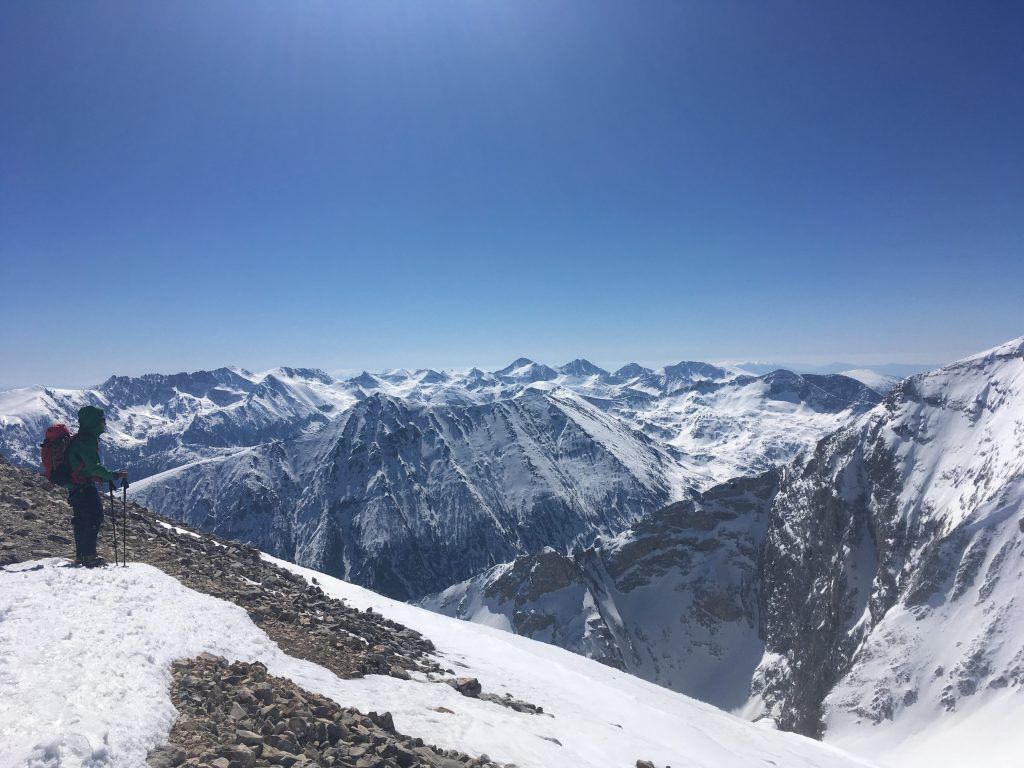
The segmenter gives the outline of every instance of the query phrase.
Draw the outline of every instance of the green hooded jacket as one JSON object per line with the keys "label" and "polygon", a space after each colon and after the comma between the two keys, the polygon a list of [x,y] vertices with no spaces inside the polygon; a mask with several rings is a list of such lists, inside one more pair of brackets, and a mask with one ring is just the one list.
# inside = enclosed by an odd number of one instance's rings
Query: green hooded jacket
{"label": "green hooded jacket", "polygon": [[104,411],[94,406],[85,406],[78,411],[79,430],[73,442],[68,455],[70,463],[72,480],[69,487],[99,480],[117,480],[117,475],[103,467],[99,459],[99,436],[104,430]]}

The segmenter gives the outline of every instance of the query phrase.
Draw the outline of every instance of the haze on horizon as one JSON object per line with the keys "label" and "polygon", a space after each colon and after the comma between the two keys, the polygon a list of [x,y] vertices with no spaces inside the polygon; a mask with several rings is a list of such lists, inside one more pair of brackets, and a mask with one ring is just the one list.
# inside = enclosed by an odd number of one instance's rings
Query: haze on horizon
{"label": "haze on horizon", "polygon": [[631,360],[655,367],[681,360],[940,364],[1024,334],[1024,90],[1024,5],[919,1],[877,4],[651,2],[643,6],[587,3],[356,0],[345,4],[249,2],[143,4],[118,2],[5,4],[0,12],[0,386],[96,384],[110,375],[207,369],[232,364],[258,370],[284,364],[343,369],[502,367],[520,355],[555,366],[580,356],[611,369]]}

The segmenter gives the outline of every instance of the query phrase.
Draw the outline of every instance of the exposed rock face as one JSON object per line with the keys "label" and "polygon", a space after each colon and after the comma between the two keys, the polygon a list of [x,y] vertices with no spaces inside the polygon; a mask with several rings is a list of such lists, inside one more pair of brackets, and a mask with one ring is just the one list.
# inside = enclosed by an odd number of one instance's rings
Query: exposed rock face
{"label": "exposed rock face", "polygon": [[566,648],[726,708],[738,707],[747,700],[750,679],[763,654],[757,596],[758,559],[768,522],[768,514],[778,487],[778,473],[769,472],[755,478],[738,479],[656,512],[621,534],[567,556],[550,549],[500,566],[421,601],[421,605],[449,615],[503,626],[520,634]]}
{"label": "exposed rock face", "polygon": [[[937,371],[907,379],[859,423],[822,440],[813,453],[787,470],[772,515],[763,556],[761,614],[769,655],[754,679],[754,691],[783,727],[818,736],[826,727],[840,731],[853,720],[891,721],[911,707],[952,707],[985,685],[1019,685],[1021,661],[994,639],[1021,622],[1014,594],[1004,584],[1024,578],[1019,556],[1022,540],[1017,522],[1024,498],[1024,342],[1019,340]],[[954,685],[931,673],[935,656],[945,657]],[[945,624],[953,614],[962,614],[959,623]]]}

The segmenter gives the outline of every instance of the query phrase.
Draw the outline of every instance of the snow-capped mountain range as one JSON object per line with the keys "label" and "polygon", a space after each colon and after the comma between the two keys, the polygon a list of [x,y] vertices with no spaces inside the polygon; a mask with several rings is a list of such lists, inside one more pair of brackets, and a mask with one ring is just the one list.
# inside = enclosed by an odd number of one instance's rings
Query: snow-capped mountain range
{"label": "snow-capped mountain range", "polygon": [[[376,375],[367,372],[343,381],[313,368],[279,368],[256,374],[235,367],[173,375],[151,374],[135,378],[115,376],[97,387],[78,390],[38,386],[0,392],[0,450],[22,465],[35,466],[41,432],[55,419],[74,425],[76,409],[89,403],[108,410],[108,432],[104,440],[107,462],[130,468],[134,477],[141,478],[200,459],[229,454],[236,449],[315,432],[373,393],[422,404],[471,405],[515,398],[529,390],[574,392],[658,440],[673,439],[683,449],[713,465],[714,474],[730,476],[733,468],[777,460],[779,455],[790,455],[843,420],[835,415],[877,397],[871,386],[858,393],[843,392],[843,376],[794,376],[791,393],[770,380],[791,374],[778,371],[757,377],[736,368],[688,362],[653,370],[632,363],[611,374],[585,360],[575,360],[557,369],[521,358],[499,371],[390,370]],[[813,401],[800,402],[807,391],[814,391]]]}
{"label": "snow-capped mountain range", "polygon": [[560,552],[590,547],[596,537],[613,538],[669,502],[692,496],[732,477],[764,471],[790,459],[821,437],[869,409],[882,398],[871,388],[842,375],[799,375],[781,369],[757,376],[730,367],[687,361],[655,371],[632,363],[610,374],[584,359],[555,368],[522,358],[497,371],[394,370],[340,381],[318,370],[283,368],[256,375],[237,368],[171,376],[113,377],[95,390],[21,390],[3,394],[3,449],[23,463],[33,463],[41,430],[54,419],[72,421],[78,405],[89,402],[108,409],[107,463],[150,477],[132,488],[150,507],[205,529],[256,544],[267,551],[403,598],[422,597],[512,558],[553,547]]}
{"label": "snow-capped mountain range", "polygon": [[[1020,712],[1024,689],[1024,614],[1018,594],[1024,568],[1024,338],[934,371],[906,379],[873,409],[828,436],[796,460],[761,475],[735,479],[656,512],[620,534],[571,555],[548,550],[501,565],[421,601],[435,610],[558,644],[752,718],[769,717],[778,724],[866,753],[891,755],[894,765],[1000,764],[1016,752],[1007,712]],[[984,749],[967,731],[984,729]]]}
{"label": "snow-capped mountain range", "polygon": [[798,375],[781,369],[761,376],[700,362],[684,362],[654,371],[632,363],[611,374],[582,359],[554,368],[522,358],[495,372],[389,371],[340,381],[318,370],[282,368],[259,374],[228,368],[194,374],[113,377],[96,389],[78,391],[35,388],[0,394],[0,449],[22,464],[34,464],[41,432],[53,420],[73,421],[76,408],[87,402],[107,408],[110,432],[104,439],[107,463],[147,479],[135,485],[136,493],[156,510],[399,597],[420,597],[510,558],[551,546],[561,549],[589,545],[596,535],[613,536],[658,507],[732,476],[776,466],[880,400],[877,392],[853,379],[836,375]]}
{"label": "snow-capped mountain range", "polygon": [[[28,464],[45,423],[87,401],[103,405],[112,414],[114,450],[164,467],[132,488],[156,510],[224,535],[242,538],[278,555],[450,614],[556,644],[738,713],[905,765],[996,763],[1015,752],[1010,716],[1021,711],[1024,621],[1014,592],[1024,576],[1024,338],[900,382],[884,396],[853,377],[772,371],[759,376],[729,367],[687,362],[655,371],[632,365],[610,374],[581,359],[556,369],[523,358],[495,372],[388,371],[340,381],[320,372],[286,370],[258,375],[232,369],[192,376],[112,380],[90,391],[21,390],[0,395],[3,450]],[[960,738],[983,724],[985,740]]]}

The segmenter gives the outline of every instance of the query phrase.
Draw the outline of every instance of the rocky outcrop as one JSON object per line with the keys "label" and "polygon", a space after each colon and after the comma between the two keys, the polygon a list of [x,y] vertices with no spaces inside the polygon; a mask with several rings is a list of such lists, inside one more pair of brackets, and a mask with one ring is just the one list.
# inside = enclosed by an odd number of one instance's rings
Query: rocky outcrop
{"label": "rocky outcrop", "polygon": [[389,713],[370,712],[365,714],[303,689],[286,679],[270,675],[261,663],[233,662],[206,655],[174,663],[171,696],[179,715],[165,745],[151,752],[148,761],[151,768],[256,768],[260,766],[376,768],[500,768],[485,755],[477,757],[425,744],[423,740],[399,734]]}

